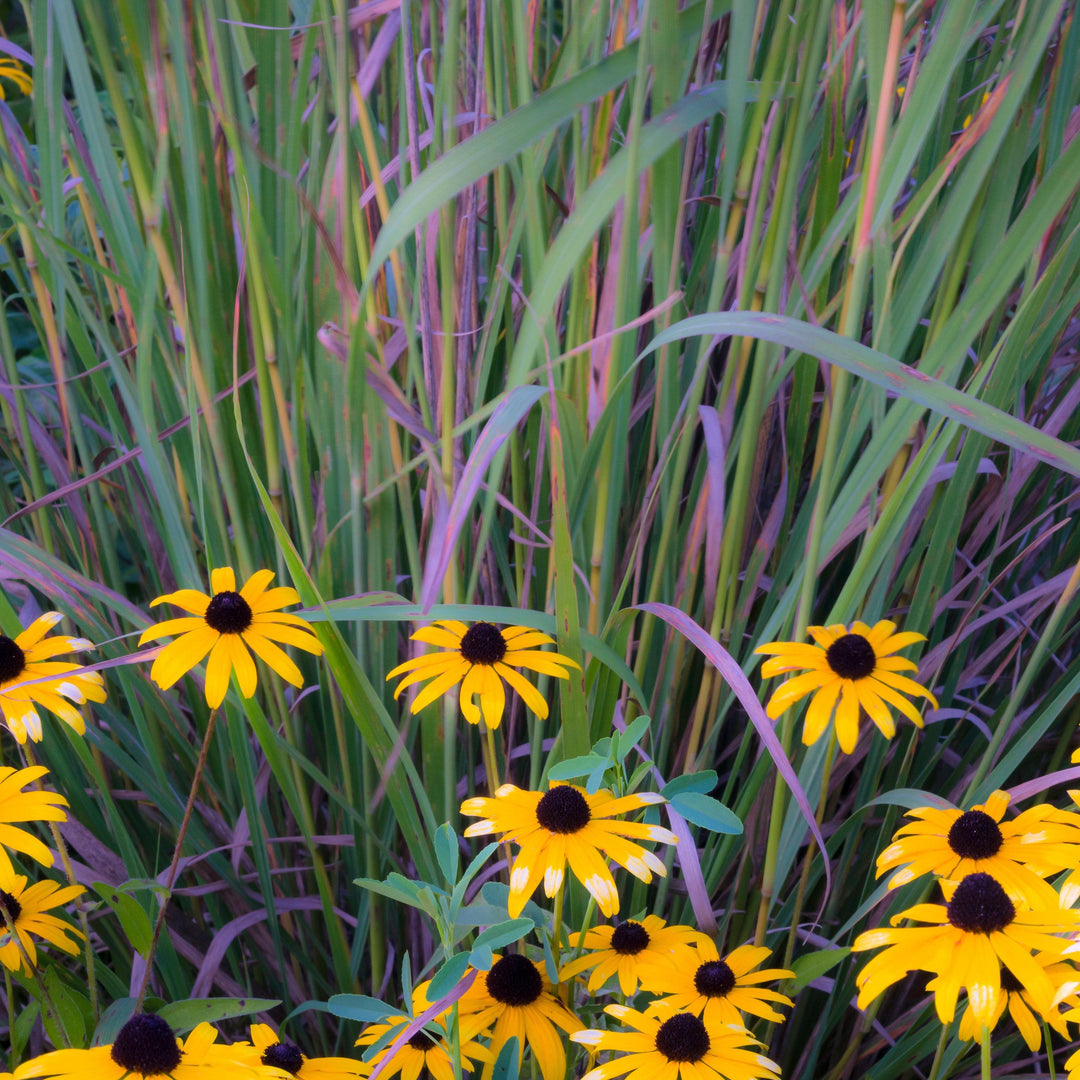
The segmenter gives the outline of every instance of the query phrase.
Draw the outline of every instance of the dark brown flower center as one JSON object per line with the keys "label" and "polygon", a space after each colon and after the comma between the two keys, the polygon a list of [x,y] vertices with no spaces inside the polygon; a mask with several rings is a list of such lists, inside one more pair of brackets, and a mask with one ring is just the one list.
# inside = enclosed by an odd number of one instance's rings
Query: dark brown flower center
{"label": "dark brown flower center", "polygon": [[948,843],[952,851],[962,858],[977,860],[987,859],[997,854],[1003,843],[1003,836],[998,825],[991,816],[980,810],[970,810],[963,813],[955,820],[948,833]]}
{"label": "dark brown flower center", "polygon": [[860,634],[849,633],[838,638],[826,651],[826,659],[831,670],[842,678],[856,681],[868,677],[873,672],[877,659],[873,647],[867,639]]}
{"label": "dark brown flower center", "polygon": [[436,1041],[423,1030],[419,1030],[412,1035],[407,1041],[409,1046],[414,1049],[421,1052],[426,1052],[436,1046]]}
{"label": "dark brown flower center", "polygon": [[725,997],[735,987],[736,979],[729,965],[723,959],[704,963],[698,967],[694,980],[695,986],[700,994],[710,997]]}
{"label": "dark brown flower center", "polygon": [[0,635],[0,683],[5,683],[15,678],[25,670],[26,665],[24,651],[13,639],[5,635]]}
{"label": "dark brown flower center", "polygon": [[497,1001],[505,1005],[522,1006],[531,1004],[539,998],[543,989],[542,979],[534,964],[520,954],[508,954],[495,963],[486,976],[486,986],[489,994]]}
{"label": "dark brown flower center", "polygon": [[485,666],[491,666],[503,659],[507,650],[507,644],[500,630],[489,622],[479,622],[470,627],[461,638],[460,651],[463,658],[470,663]]}
{"label": "dark brown flower center", "polygon": [[701,1060],[710,1049],[710,1041],[708,1033],[702,1020],[688,1013],[679,1013],[669,1018],[661,1024],[655,1037],[655,1049],[670,1062],[696,1062]]}
{"label": "dark brown flower center", "polygon": [[303,1065],[303,1055],[298,1046],[288,1043],[278,1042],[267,1047],[260,1059],[262,1064],[282,1069],[294,1075],[298,1074]]}
{"label": "dark brown flower center", "polygon": [[205,622],[213,629],[223,634],[241,634],[250,627],[253,617],[252,609],[248,603],[237,591],[223,591],[214,595],[210,602],[204,615]]}
{"label": "dark brown flower center", "polygon": [[967,875],[958,885],[947,908],[949,922],[955,927],[968,932],[987,934],[1002,930],[1013,922],[1016,913],[1015,908],[1000,883],[988,873],[980,872]]}
{"label": "dark brown flower center", "polygon": [[1024,987],[1020,980],[1006,967],[1002,967],[1000,973],[1000,984],[1003,990],[1009,993],[1017,993],[1023,990]]}
{"label": "dark brown flower center", "polygon": [[133,1016],[121,1027],[111,1048],[110,1055],[114,1063],[124,1069],[145,1077],[157,1077],[170,1073],[181,1064],[182,1054],[172,1030],[166,1021],[155,1014],[140,1013]]}
{"label": "dark brown flower center", "polygon": [[570,834],[578,832],[586,826],[591,819],[591,811],[585,797],[576,789],[568,785],[560,785],[550,789],[539,801],[536,808],[537,821],[544,828],[551,832],[559,834]]}
{"label": "dark brown flower center", "polygon": [[17,899],[12,895],[4,890],[0,890],[0,905],[6,913],[13,925],[19,917],[22,910],[21,905]]}
{"label": "dark brown flower center", "polygon": [[621,955],[635,955],[643,951],[648,945],[650,940],[649,935],[641,924],[630,919],[618,925],[613,932],[611,940],[611,947],[613,951]]}

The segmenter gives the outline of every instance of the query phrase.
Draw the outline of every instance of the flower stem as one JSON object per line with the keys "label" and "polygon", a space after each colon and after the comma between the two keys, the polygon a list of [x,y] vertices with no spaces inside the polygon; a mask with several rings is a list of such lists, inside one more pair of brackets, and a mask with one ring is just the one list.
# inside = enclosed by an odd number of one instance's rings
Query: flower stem
{"label": "flower stem", "polygon": [[938,1075],[944,1051],[947,1044],[950,1029],[947,1025],[941,1024],[941,1031],[930,1071],[928,1075],[928,1080],[940,1080]]}
{"label": "flower stem", "polygon": [[494,797],[499,785],[497,757],[493,730],[484,722],[485,738],[482,744],[485,768],[488,784],[488,797]]}
{"label": "flower stem", "polygon": [[15,1048],[14,1036],[15,1018],[13,987],[10,971],[5,966],[4,974],[9,1036],[9,1058],[7,1067],[11,1070],[15,1070],[19,1063]]}
{"label": "flower stem", "polygon": [[168,904],[178,871],[182,848],[193,810],[194,803],[207,757],[218,710],[214,709],[210,713],[201,748],[168,874],[166,890],[154,927],[152,939],[145,961],[145,968],[133,1012],[139,1012],[147,990],[152,970],[153,960],[165,919]]}
{"label": "flower stem", "polygon": [[[16,946],[23,964],[33,980],[38,992],[42,1012],[47,1013],[65,1047],[70,1048],[71,1042],[47,991],[38,970],[31,960],[24,943],[16,929],[15,922],[10,916],[5,905],[0,903],[0,910],[7,933]],[[8,981],[7,989],[9,998],[9,1013],[11,1009],[11,997],[10,976],[5,968],[5,976]]]}
{"label": "flower stem", "polygon": [[1051,1039],[1051,1029],[1045,1018],[1042,1018],[1042,1025],[1046,1049],[1046,1053],[1050,1080],[1056,1080],[1056,1070]]}
{"label": "flower stem", "polygon": [[982,1036],[980,1050],[981,1074],[982,1080],[991,1080],[990,1055],[990,1029],[985,1023],[982,1027]]}

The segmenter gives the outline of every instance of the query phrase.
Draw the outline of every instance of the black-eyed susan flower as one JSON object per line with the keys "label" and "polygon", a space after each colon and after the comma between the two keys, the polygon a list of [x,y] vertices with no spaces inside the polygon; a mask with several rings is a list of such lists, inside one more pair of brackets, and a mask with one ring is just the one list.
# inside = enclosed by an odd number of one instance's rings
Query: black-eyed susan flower
{"label": "black-eyed susan flower", "polygon": [[[446,1030],[448,1012],[440,1014],[423,1029],[414,1033],[395,1053],[380,1075],[388,1077],[400,1072],[403,1080],[417,1080],[426,1070],[436,1080],[456,1080],[453,1060]],[[474,1038],[488,1026],[475,1016],[460,1016],[458,1028],[462,1073],[471,1073],[475,1068],[475,1063],[493,1061],[491,1053]],[[411,1017],[397,1015],[367,1027],[356,1040],[355,1046],[371,1046],[390,1031],[409,1022]],[[427,982],[414,990],[413,999],[414,1012],[423,1012],[429,1005],[424,995]],[[389,1044],[362,1064],[363,1071],[370,1072],[391,1052]]]}
{"label": "black-eyed susan flower", "polygon": [[0,100],[6,100],[6,96],[3,83],[5,79],[12,81],[24,95],[29,95],[32,90],[32,78],[24,69],[23,65],[10,57],[0,57]]}
{"label": "black-eyed susan flower", "polygon": [[633,1078],[655,1080],[772,1080],[780,1074],[780,1067],[767,1057],[747,1048],[762,1045],[743,1028],[705,1020],[689,1012],[665,1012],[653,1017],[620,1005],[609,1005],[604,1010],[631,1031],[584,1030],[571,1035],[572,1040],[586,1046],[593,1052],[608,1050],[621,1054],[587,1072],[581,1080],[604,1080],[630,1073]]}
{"label": "black-eyed susan flower", "polygon": [[189,612],[189,616],[167,620],[147,629],[140,637],[140,644],[179,634],[174,641],[163,647],[151,666],[151,678],[164,690],[208,656],[205,690],[208,705],[214,709],[223,702],[233,670],[243,697],[250,698],[256,690],[257,674],[252,652],[293,686],[303,686],[303,677],[298,667],[275,642],[291,645],[317,656],[324,650],[306,620],[278,609],[300,601],[297,592],[289,587],[266,588],[275,576],[273,570],[258,570],[238,592],[232,567],[215,568],[211,575],[212,596],[188,588],[158,597],[149,606],[167,603]]}
{"label": "black-eyed susan flower", "polygon": [[966,811],[926,807],[909,810],[906,815],[918,820],[901,828],[894,834],[893,843],[877,857],[877,876],[897,866],[904,867],[889,879],[889,889],[903,885],[929,872],[956,882],[971,873],[983,871],[993,874],[1013,899],[1029,907],[1054,907],[1058,902],[1058,894],[1044,878],[1069,868],[1080,868],[1080,815],[1043,804],[1032,807],[1005,821],[1004,816],[1010,800],[1005,791],[994,791],[985,802]]}
{"label": "black-eyed susan flower", "polygon": [[308,1058],[296,1044],[279,1040],[272,1028],[264,1024],[255,1024],[250,1027],[250,1042],[259,1055],[259,1062],[270,1069],[280,1070],[285,1074],[304,1080],[352,1080],[369,1072],[369,1067],[359,1060],[339,1057]]}
{"label": "black-eyed susan flower", "polygon": [[791,998],[758,984],[794,977],[794,972],[784,969],[754,970],[772,954],[770,948],[747,945],[739,946],[722,959],[714,942],[707,938],[695,945],[692,963],[686,966],[660,965],[646,969],[650,982],[662,996],[650,1004],[647,1011],[653,1013],[665,1010],[676,1010],[703,1017],[707,1025],[744,1024],[741,1013],[748,1013],[775,1022],[781,1022],[786,1018],[767,1003],[792,1005]]}
{"label": "black-eyed susan flower", "polygon": [[[921,903],[893,917],[893,926],[860,933],[851,947],[854,952],[890,946],[870,960],[855,979],[859,988],[858,1007],[863,1008],[911,970],[926,970],[938,976],[932,982],[936,1010],[942,1023],[952,1022],[960,989],[965,987],[976,1024],[991,1026],[1001,995],[1001,969],[1010,970],[1039,1012],[1048,1013],[1053,1007],[1056,990],[1042,963],[1032,953],[1038,951],[1060,960],[1073,942],[1058,935],[1075,929],[1080,918],[1079,912],[1059,908],[1017,909],[1001,884],[990,874],[981,872],[968,875],[954,887],[944,882],[948,905]],[[895,925],[905,918],[930,925],[903,928]]]}
{"label": "black-eyed susan flower", "polygon": [[895,735],[895,723],[888,705],[895,707],[920,728],[924,724],[917,708],[904,695],[922,696],[936,709],[937,701],[927,689],[898,672],[918,670],[916,664],[894,653],[926,636],[913,632],[896,633],[896,624],[882,619],[871,628],[857,620],[849,628],[842,624],[807,627],[817,645],[791,642],[768,643],[758,647],[754,653],[773,656],[762,665],[762,677],[809,668],[774,691],[766,706],[767,715],[773,720],[808,694],[814,693],[805,718],[802,739],[807,746],[817,741],[826,729],[835,707],[835,727],[840,747],[846,753],[852,753],[857,742],[860,706],[888,739]]}
{"label": "black-eyed susan flower", "polygon": [[45,866],[53,866],[53,855],[41,840],[13,823],[45,822],[49,821],[62,822],[68,820],[63,808],[69,804],[61,794],[42,790],[22,791],[25,786],[45,775],[48,770],[41,765],[18,769],[3,765],[0,769],[0,874],[12,875],[14,871],[7,848],[28,856]]}
{"label": "black-eyed susan flower", "polygon": [[544,1080],[562,1080],[566,1070],[565,1049],[557,1028],[569,1033],[580,1031],[583,1025],[551,992],[540,965],[519,954],[509,954],[501,957],[496,956],[489,971],[478,974],[473,983],[458,1001],[459,1016],[470,1031],[492,1029],[489,1050],[490,1058],[485,1064],[481,1080],[491,1080],[499,1053],[512,1036],[518,1038],[519,1062],[526,1046],[530,1046]]}
{"label": "black-eyed susan flower", "polygon": [[639,982],[646,991],[657,991],[652,981],[641,973],[650,965],[659,967],[696,965],[696,958],[691,946],[709,939],[706,935],[688,926],[677,925],[669,926],[659,916],[647,915],[641,921],[627,920],[614,925],[598,925],[582,934],[572,933],[569,938],[570,947],[582,947],[587,951],[561,968],[559,975],[560,981],[566,981],[591,969],[587,987],[590,993],[599,989],[614,975],[618,976],[620,990],[625,996],[637,992]]}
{"label": "black-eyed susan flower", "polygon": [[476,797],[465,800],[460,808],[463,815],[484,818],[465,829],[468,838],[495,832],[521,848],[511,868],[508,908],[511,919],[517,917],[542,879],[546,895],[552,898],[563,883],[566,864],[595,899],[604,916],[609,918],[619,911],[619,895],[607,863],[608,856],[647,884],[654,873],[666,877],[664,862],[633,841],[646,840],[673,844],[678,841],[673,832],[661,826],[615,820],[614,816],[667,801],[657,793],[642,793],[616,798],[606,789],[591,795],[569,784],[551,784],[547,792],[527,791],[508,784],[498,787],[494,798]]}
{"label": "black-eyed susan flower", "polygon": [[457,620],[441,620],[413,632],[410,638],[445,650],[411,659],[396,667],[387,676],[387,681],[401,675],[405,676],[393,692],[396,700],[408,686],[431,680],[417,695],[410,710],[414,714],[461,683],[460,708],[469,723],[478,724],[482,716],[488,729],[499,727],[505,706],[504,679],[516,690],[527,707],[541,719],[548,717],[548,705],[543,696],[515,667],[564,679],[568,678],[568,668],[580,669],[577,663],[559,653],[541,651],[538,646],[556,643],[549,636],[528,627],[514,626],[501,629],[489,622],[478,622],[469,627]]}
{"label": "black-eyed susan flower", "polygon": [[222,1044],[217,1042],[217,1031],[208,1023],[200,1023],[183,1042],[175,1037],[167,1022],[157,1014],[134,1014],[121,1028],[112,1044],[82,1049],[67,1049],[54,1051],[34,1059],[39,1070],[35,1075],[63,1080],[248,1080],[275,1074],[261,1065],[257,1051],[248,1043]]}
{"label": "black-eyed susan flower", "polygon": [[46,879],[27,887],[28,877],[12,873],[0,872],[0,905],[8,918],[0,921],[0,963],[13,972],[24,966],[24,960],[18,944],[8,929],[8,920],[14,926],[15,932],[31,964],[36,966],[35,936],[43,939],[62,951],[73,955],[78,953],[80,947],[66,935],[71,934],[82,937],[81,932],[63,920],[46,912],[70,902],[85,891],[82,886],[59,886],[56,882]]}
{"label": "black-eyed susan flower", "polygon": [[42,722],[35,706],[40,706],[56,714],[79,734],[85,733],[85,722],[81,713],[70,703],[105,702],[106,696],[102,675],[96,671],[73,674],[82,665],[50,659],[62,654],[93,649],[94,645],[86,639],[60,635],[47,637],[48,631],[64,618],[60,612],[46,612],[13,639],[0,634],[0,708],[4,723],[21,745],[29,736],[34,742],[42,739]]}
{"label": "black-eyed susan flower", "polygon": [[[1008,968],[1001,968],[1001,988],[992,1023],[987,1028],[992,1032],[1007,1010],[1028,1046],[1033,1052],[1038,1051],[1042,1042],[1042,1020],[1047,1021],[1067,1042],[1069,1038],[1068,1020],[1072,1018],[1070,1013],[1063,1013],[1056,1007],[1045,1013],[1040,1011],[1025,988]],[[1060,961],[1055,957],[1036,955],[1036,961],[1042,963],[1055,989],[1055,1002],[1064,994],[1074,998],[1080,974],[1073,964]],[[962,1014],[957,1034],[961,1040],[982,1042],[983,1028],[976,1020],[974,1012],[969,1004]],[[935,979],[926,988],[933,991]]]}

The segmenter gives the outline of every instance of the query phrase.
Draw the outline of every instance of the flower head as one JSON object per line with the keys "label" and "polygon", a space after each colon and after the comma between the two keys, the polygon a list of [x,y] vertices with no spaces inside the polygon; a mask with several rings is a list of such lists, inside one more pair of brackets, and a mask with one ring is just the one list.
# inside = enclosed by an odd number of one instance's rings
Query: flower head
{"label": "flower head", "polygon": [[235,671],[242,695],[251,698],[258,682],[252,652],[289,683],[302,687],[304,679],[297,666],[275,642],[291,645],[318,656],[324,649],[306,620],[278,609],[299,602],[299,596],[291,587],[266,588],[275,576],[273,570],[258,570],[238,592],[233,568],[215,568],[211,575],[212,596],[188,588],[155,598],[150,607],[166,602],[189,612],[189,616],[167,620],[147,629],[140,637],[140,645],[172,635],[180,635],[161,649],[151,668],[151,678],[165,690],[209,655],[205,687],[207,703],[212,708],[218,707],[226,696],[231,672]]}
{"label": "flower head", "polygon": [[745,1047],[761,1045],[744,1029],[705,1019],[691,1013],[666,1011],[656,1016],[645,1014],[620,1005],[609,1005],[604,1010],[633,1032],[622,1032],[591,1029],[572,1034],[570,1038],[594,1051],[609,1050],[623,1053],[586,1073],[582,1080],[606,1080],[629,1073],[635,1078],[655,1077],[659,1080],[772,1080],[780,1075],[780,1067],[768,1058]]}
{"label": "flower head", "polygon": [[0,57],[0,100],[7,100],[3,84],[4,78],[14,82],[21,92],[28,96],[32,90],[32,79],[19,62],[7,57]]}
{"label": "flower head", "polygon": [[956,882],[970,873],[985,871],[995,876],[1012,898],[1030,907],[1054,907],[1058,902],[1058,894],[1044,878],[1066,869],[1080,867],[1080,815],[1043,804],[1029,808],[1010,820],[1003,820],[1010,799],[1006,791],[994,791],[985,802],[966,811],[955,809],[919,808],[908,811],[907,816],[918,819],[895,832],[892,844],[877,857],[877,876],[897,866],[904,866],[888,880],[890,890],[930,872]]}
{"label": "flower head", "polygon": [[[7,919],[0,919],[0,963],[13,972],[25,966],[22,954],[24,950],[31,964],[36,966],[37,958],[34,936],[41,938],[68,954],[78,954],[79,946],[66,935],[70,933],[82,938],[82,933],[58,917],[45,913],[52,909],[68,903],[85,891],[82,886],[60,887],[56,882],[46,879],[27,887],[27,877],[9,872],[0,872],[0,905]],[[22,952],[8,929],[8,920],[13,925],[17,936],[22,945]]]}
{"label": "flower head", "polygon": [[217,1031],[208,1023],[200,1023],[183,1042],[175,1037],[167,1022],[157,1014],[136,1013],[122,1026],[112,1044],[84,1049],[69,1049],[54,1051],[34,1059],[39,1071],[35,1075],[63,1080],[230,1080],[249,1080],[268,1074],[262,1068],[257,1051],[247,1043],[227,1045],[217,1043]]}
{"label": "flower head", "polygon": [[661,967],[672,966],[684,968],[695,963],[694,944],[709,940],[704,934],[687,926],[667,926],[664,920],[654,915],[647,915],[641,920],[627,920],[614,925],[597,925],[584,934],[572,933],[569,938],[570,947],[584,947],[585,953],[563,966],[559,973],[560,981],[566,981],[585,971],[592,970],[587,985],[590,994],[599,989],[614,975],[618,976],[620,991],[627,996],[636,993],[640,981],[645,990],[656,991],[656,987],[644,971],[651,965]]}
{"label": "flower head", "polygon": [[[388,1077],[400,1072],[404,1080],[416,1080],[426,1070],[436,1080],[455,1080],[453,1060],[446,1027],[449,1009],[434,1018],[425,1028],[414,1033],[396,1052],[381,1074]],[[488,1050],[474,1039],[489,1025],[474,1017],[460,1017],[459,1032],[462,1073],[473,1072],[475,1061],[487,1062],[494,1060]],[[355,1046],[371,1046],[392,1030],[408,1023],[412,1018],[401,1014],[368,1026],[356,1040]],[[429,1005],[425,995],[428,982],[413,989],[413,1012],[424,1012]],[[390,1051],[389,1044],[360,1066],[367,1073],[384,1059]]]}
{"label": "flower head", "polygon": [[[1076,1019],[1068,1013],[1061,1013],[1056,1006],[1048,1012],[1042,1012],[1033,1000],[1029,992],[1015,975],[1007,968],[1002,967],[1000,975],[1001,988],[992,1023],[986,1026],[992,1032],[1007,1010],[1028,1046],[1033,1052],[1038,1051],[1042,1042],[1042,1028],[1039,1020],[1045,1020],[1068,1042],[1069,1038],[1068,1019]],[[1036,955],[1035,960],[1043,965],[1055,989],[1055,1002],[1060,1001],[1063,994],[1068,996],[1067,1003],[1071,1004],[1077,987],[1078,972],[1073,964],[1059,961],[1056,956]],[[977,1021],[970,1002],[961,1017],[957,1034],[961,1040],[982,1042],[983,1028]],[[931,980],[926,989],[934,991],[936,980]]]}
{"label": "flower head", "polygon": [[509,954],[496,957],[489,971],[478,974],[472,985],[458,1001],[459,1015],[472,1032],[493,1027],[489,1049],[490,1058],[485,1064],[481,1080],[490,1080],[500,1052],[512,1036],[518,1039],[519,1063],[527,1045],[531,1047],[544,1080],[561,1080],[566,1070],[565,1049],[556,1027],[570,1033],[581,1030],[582,1024],[552,993],[540,965],[519,954]]}
{"label": "flower head", "polygon": [[97,672],[68,673],[78,671],[80,664],[50,659],[60,654],[93,649],[93,644],[86,639],[59,635],[47,638],[48,631],[64,618],[60,612],[46,612],[13,639],[0,633],[0,709],[5,724],[21,745],[29,736],[34,742],[42,739],[42,726],[35,705],[39,705],[56,714],[79,734],[85,732],[85,722],[80,712],[69,703],[104,702],[106,698],[102,676]]}
{"label": "flower head", "polygon": [[871,628],[858,620],[849,628],[842,624],[807,627],[817,645],[788,642],[767,643],[755,649],[755,653],[773,656],[762,665],[763,678],[800,669],[809,669],[775,689],[765,709],[772,720],[813,691],[803,727],[803,742],[810,746],[823,734],[836,707],[836,732],[842,752],[852,753],[857,742],[860,706],[888,739],[895,735],[895,723],[888,706],[894,706],[920,728],[923,722],[918,710],[903,694],[922,696],[936,709],[937,701],[927,689],[897,672],[917,670],[914,662],[894,655],[901,648],[926,638],[915,632],[895,633],[896,625],[884,619]]}
{"label": "flower head", "polygon": [[670,965],[646,970],[652,985],[664,996],[651,1003],[647,1011],[679,1010],[703,1017],[707,1024],[743,1024],[742,1012],[776,1022],[784,1021],[784,1016],[771,1007],[768,1002],[791,1006],[791,998],[756,984],[794,977],[794,972],[784,969],[754,970],[772,954],[770,948],[742,945],[721,959],[714,941],[707,938],[696,945],[690,965]]}
{"label": "flower head", "polygon": [[309,1058],[293,1043],[280,1041],[272,1028],[264,1024],[253,1024],[250,1029],[250,1039],[262,1065],[302,1080],[353,1080],[368,1073],[369,1067],[359,1060],[337,1057]]}
{"label": "flower head", "polygon": [[7,766],[0,766],[0,874],[12,875],[14,871],[7,849],[10,848],[34,859],[44,866],[53,866],[53,857],[48,847],[32,834],[12,824],[16,822],[67,821],[67,816],[62,807],[67,806],[67,800],[57,793],[40,790],[22,791],[24,787],[47,773],[47,769],[40,765],[17,770]]}
{"label": "flower head", "polygon": [[[890,946],[871,959],[857,977],[859,1009],[864,1007],[911,970],[927,970],[938,976],[930,982],[940,1022],[951,1023],[960,989],[965,987],[976,1024],[992,1025],[1001,995],[1001,970],[1010,970],[1039,1013],[1051,1011],[1056,991],[1043,963],[1036,960],[1032,950],[1044,951],[1050,959],[1060,959],[1072,941],[1057,935],[1076,929],[1080,912],[1055,908],[1019,910],[1009,898],[1004,886],[987,872],[966,875],[954,888],[945,882],[948,905],[918,904],[893,918],[894,928],[881,928],[861,933],[851,947],[854,952]],[[894,924],[906,918],[930,925],[899,928]]]}
{"label": "flower head", "polygon": [[500,787],[493,798],[476,797],[465,800],[460,809],[464,815],[484,818],[466,829],[467,838],[497,832],[521,848],[511,869],[508,906],[511,919],[517,917],[542,879],[547,897],[553,897],[563,881],[566,864],[595,899],[606,918],[619,911],[619,895],[606,860],[608,856],[647,884],[654,874],[667,876],[663,861],[633,841],[643,839],[672,844],[678,842],[674,834],[661,826],[614,820],[614,816],[667,801],[657,793],[642,793],[616,798],[606,789],[591,795],[569,784],[552,784],[547,792],[521,790],[509,784]]}
{"label": "flower head", "polygon": [[[417,695],[409,711],[415,713],[461,683],[460,708],[469,723],[478,724],[482,716],[486,725],[493,730],[499,726],[505,706],[504,679],[518,692],[526,706],[541,719],[548,717],[548,704],[538,690],[514,668],[519,667],[564,679],[568,678],[568,668],[580,669],[576,662],[556,652],[541,651],[537,646],[556,643],[549,636],[525,626],[513,626],[501,629],[489,622],[478,622],[469,627],[457,620],[442,620],[414,632],[410,638],[445,650],[411,659],[396,667],[387,676],[387,680],[404,675],[394,692],[395,700],[409,686],[432,679]],[[473,700],[478,695],[481,701],[478,707]]]}

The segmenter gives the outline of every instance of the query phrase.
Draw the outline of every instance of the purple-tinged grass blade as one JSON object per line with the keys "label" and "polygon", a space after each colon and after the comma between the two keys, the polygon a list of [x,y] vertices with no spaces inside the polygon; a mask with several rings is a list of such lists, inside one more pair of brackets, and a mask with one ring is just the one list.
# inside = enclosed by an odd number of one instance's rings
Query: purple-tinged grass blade
{"label": "purple-tinged grass blade", "polygon": [[685,613],[667,604],[655,602],[637,604],[634,608],[657,616],[678,631],[702,652],[732,690],[748,714],[777,769],[787,784],[823,855],[826,880],[826,897],[831,890],[831,873],[826,845],[810,803],[764,709],[742,669],[726,649]]}

